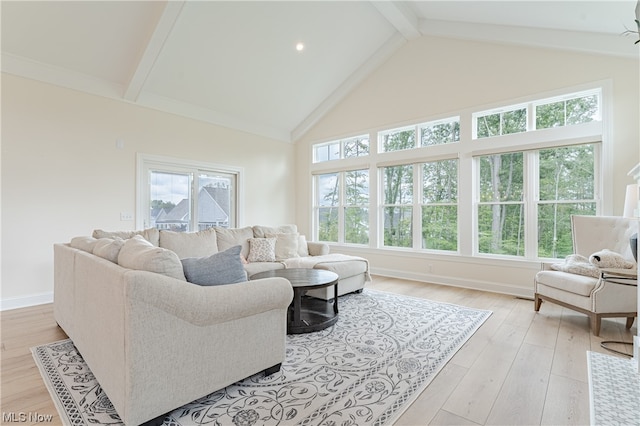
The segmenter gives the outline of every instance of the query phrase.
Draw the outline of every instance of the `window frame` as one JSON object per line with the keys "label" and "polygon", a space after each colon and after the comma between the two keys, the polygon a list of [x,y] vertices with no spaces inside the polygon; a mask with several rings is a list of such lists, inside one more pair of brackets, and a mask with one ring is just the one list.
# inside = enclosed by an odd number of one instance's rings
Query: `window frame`
{"label": "window frame", "polygon": [[173,173],[193,173],[193,178],[190,185],[191,210],[192,214],[189,222],[189,231],[198,231],[198,219],[197,212],[198,202],[197,197],[199,185],[199,174],[208,173],[229,175],[235,177],[235,187],[232,193],[233,202],[229,219],[229,227],[239,227],[243,223],[244,213],[244,168],[213,163],[162,156],[139,153],[136,156],[136,230],[145,229],[151,227],[150,212],[150,173],[153,171]]}

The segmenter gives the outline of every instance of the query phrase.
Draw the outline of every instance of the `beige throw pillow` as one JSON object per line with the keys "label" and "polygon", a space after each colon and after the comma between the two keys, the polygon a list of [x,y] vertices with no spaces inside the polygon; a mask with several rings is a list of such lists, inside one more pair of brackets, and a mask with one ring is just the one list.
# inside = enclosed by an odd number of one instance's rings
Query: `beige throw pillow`
{"label": "beige throw pillow", "polygon": [[108,260],[114,263],[118,263],[118,259],[119,253],[125,242],[122,238],[117,237],[113,239],[109,238],[102,238],[98,239],[93,250],[93,254]]}
{"label": "beige throw pillow", "polygon": [[70,247],[92,253],[96,243],[98,240],[90,236],[82,236],[78,237],[71,238],[70,244],[69,242]]}
{"label": "beige throw pillow", "polygon": [[277,261],[293,258],[299,257],[298,252],[298,243],[299,233],[267,233],[266,236],[268,238],[276,238],[275,253],[275,257]]}
{"label": "beige throw pillow", "polygon": [[168,249],[176,253],[180,259],[195,257],[206,257],[218,252],[216,232],[214,229],[210,228],[205,230],[197,232],[177,232],[165,230],[161,230],[159,239],[160,247]]}
{"label": "beige throw pillow", "polygon": [[158,273],[184,281],[186,281],[181,261],[175,253],[166,249],[154,246],[141,236],[138,235],[126,240],[118,256],[118,263],[123,267],[136,270],[141,270]]}
{"label": "beige throw pillow", "polygon": [[148,229],[137,231],[106,231],[99,229],[94,230],[92,236],[97,239],[102,238],[113,238],[118,237],[126,240],[135,236],[136,235],[141,235],[145,239],[150,242],[155,246],[159,246],[159,230],[155,228],[148,228]]}
{"label": "beige throw pillow", "polygon": [[247,259],[249,252],[249,246],[248,239],[253,237],[253,229],[250,227],[238,228],[227,228],[215,227],[218,247],[218,251],[224,251],[238,245],[242,246],[241,254]]}
{"label": "beige throw pillow", "polygon": [[269,234],[275,234],[284,233],[288,234],[297,233],[297,225],[293,224],[289,224],[287,225],[283,225],[276,227],[261,226],[259,225],[253,226],[253,233],[255,238],[265,238]]}

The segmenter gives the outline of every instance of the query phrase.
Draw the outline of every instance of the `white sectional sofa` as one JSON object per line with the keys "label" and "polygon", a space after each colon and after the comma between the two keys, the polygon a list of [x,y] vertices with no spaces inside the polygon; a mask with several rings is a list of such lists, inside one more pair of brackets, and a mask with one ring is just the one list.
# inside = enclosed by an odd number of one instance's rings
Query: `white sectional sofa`
{"label": "white sectional sofa", "polygon": [[[368,277],[368,265],[364,259],[329,254],[327,245],[308,243],[297,234],[295,226],[272,228],[258,226],[234,229],[215,228],[195,233],[181,233],[152,229],[136,232],[109,232],[95,230],[92,237],[75,237],[70,243],[54,245],[54,315],[57,322],[72,340],[94,374],[125,424],[136,425],[149,421],[189,402],[263,370],[268,373],[276,371],[284,360],[287,310],[293,295],[290,283],[282,277],[248,281],[248,276],[265,270],[289,267],[311,267],[334,270],[340,275],[339,294],[362,289]],[[334,295],[323,293],[317,296],[328,298]],[[187,283],[187,275],[195,281]]]}

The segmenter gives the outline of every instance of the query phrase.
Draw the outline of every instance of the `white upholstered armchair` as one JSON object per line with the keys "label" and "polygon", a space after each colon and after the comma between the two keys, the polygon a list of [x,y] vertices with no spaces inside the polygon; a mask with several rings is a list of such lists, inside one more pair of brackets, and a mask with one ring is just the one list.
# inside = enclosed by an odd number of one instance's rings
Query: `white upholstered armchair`
{"label": "white upholstered armchair", "polygon": [[[626,328],[631,327],[637,314],[637,280],[618,280],[611,278],[604,279],[561,271],[551,270],[545,265],[544,270],[536,273],[534,286],[535,298],[535,312],[539,311],[543,301],[551,302],[588,315],[591,320],[591,329],[595,336],[599,336],[601,319],[608,317],[627,317]],[[593,254],[607,249],[620,254],[627,260],[635,263],[630,247],[629,238],[638,231],[638,221],[630,218],[607,216],[575,216],[571,216],[574,253],[588,258]]]}

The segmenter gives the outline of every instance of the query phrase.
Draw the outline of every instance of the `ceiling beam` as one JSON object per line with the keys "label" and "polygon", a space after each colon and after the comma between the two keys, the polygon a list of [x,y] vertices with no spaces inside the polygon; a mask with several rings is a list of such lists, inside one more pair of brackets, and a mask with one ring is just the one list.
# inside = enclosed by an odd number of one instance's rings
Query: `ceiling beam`
{"label": "ceiling beam", "polygon": [[148,77],[151,72],[156,61],[181,12],[186,1],[168,1],[164,10],[148,43],[128,83],[123,96],[125,100],[136,102]]}
{"label": "ceiling beam", "polygon": [[399,31],[406,40],[411,40],[421,36],[419,29],[419,19],[404,2],[396,1],[372,1],[371,3],[381,14],[387,20]]}

